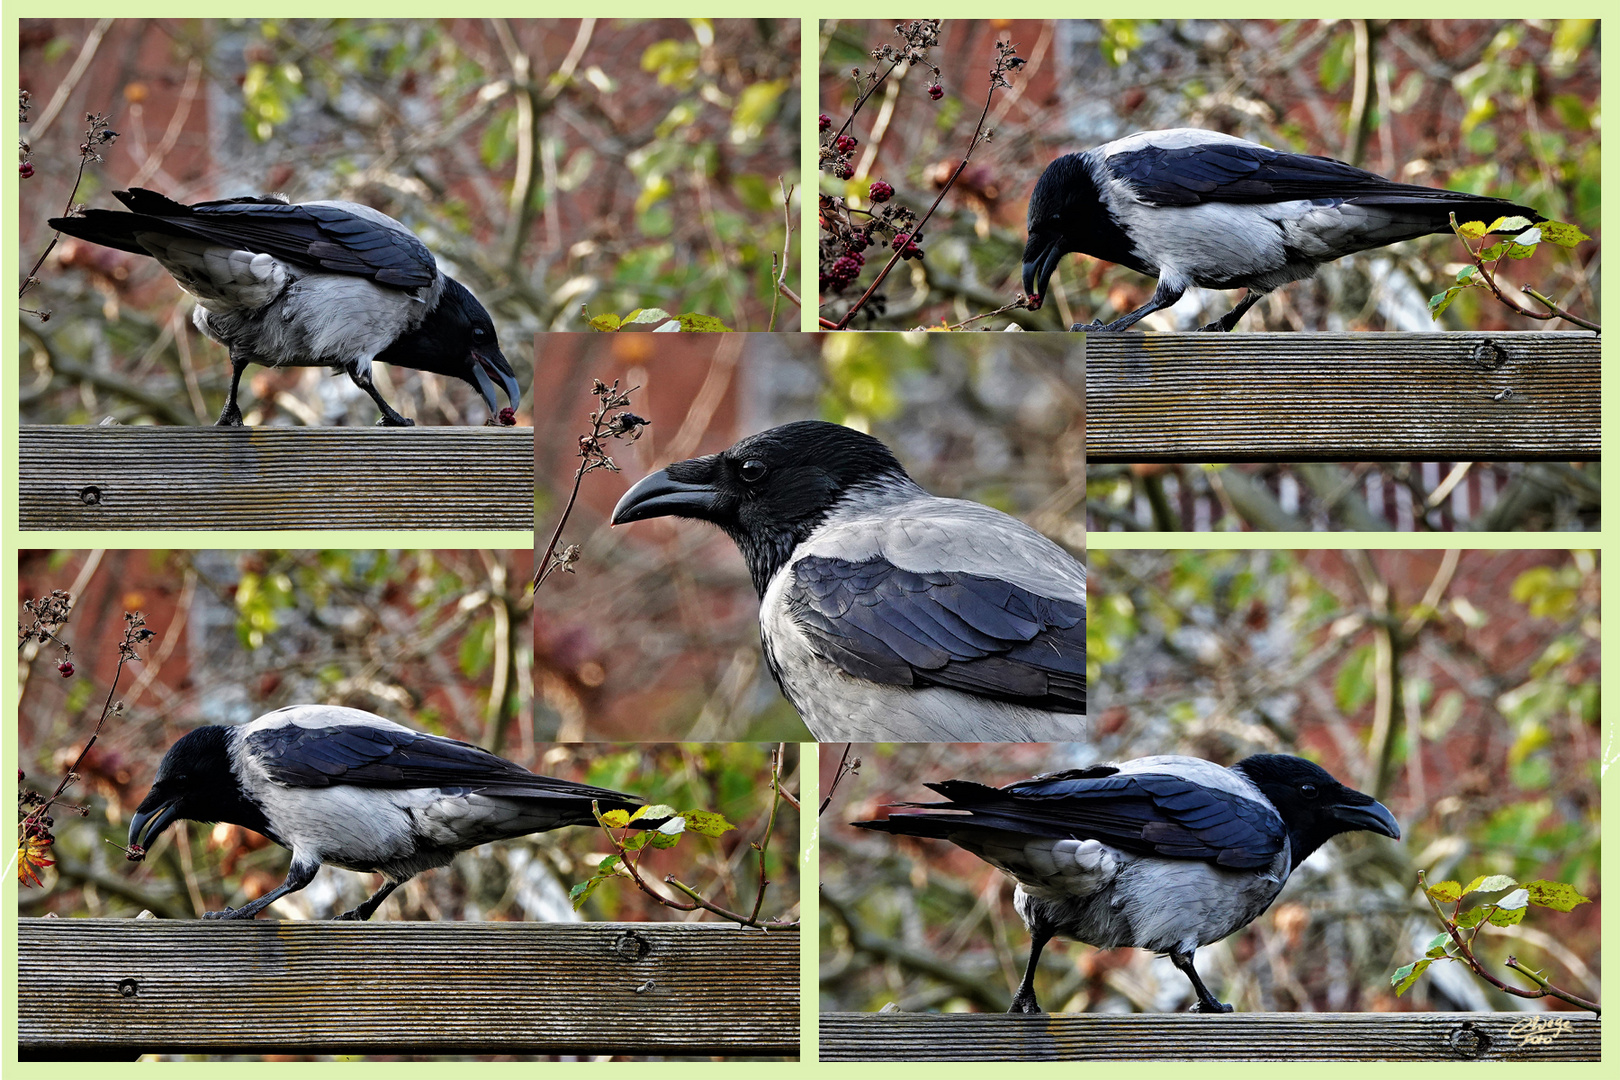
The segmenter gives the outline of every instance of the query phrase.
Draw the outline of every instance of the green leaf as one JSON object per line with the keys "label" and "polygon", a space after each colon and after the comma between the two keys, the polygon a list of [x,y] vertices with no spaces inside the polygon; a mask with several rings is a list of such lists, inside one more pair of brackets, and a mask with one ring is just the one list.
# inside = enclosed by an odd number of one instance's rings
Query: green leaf
{"label": "green leaf", "polygon": [[1438,319],[1450,305],[1457,295],[1463,291],[1464,286],[1451,286],[1443,293],[1430,297],[1429,306],[1432,318]]}
{"label": "green leaf", "polygon": [[665,821],[656,831],[661,834],[668,836],[678,836],[686,831],[687,823],[685,818],[681,816],[674,816]]}
{"label": "green leaf", "polygon": [[[1497,217],[1484,231],[1490,233],[1518,233],[1533,226],[1529,219],[1521,215]],[[1472,226],[1464,226],[1465,229]]]}
{"label": "green leaf", "polygon": [[649,842],[650,846],[656,849],[666,849],[674,847],[679,841],[680,835],[670,835],[659,832],[642,834],[650,837]]}
{"label": "green leaf", "polygon": [[622,324],[620,318],[615,314],[609,313],[593,317],[589,321],[589,325],[598,332],[613,332],[618,330]]}
{"label": "green leaf", "polygon": [[1399,968],[1391,977],[1391,982],[1398,997],[1415,983],[1417,979],[1434,960],[1425,958]]}
{"label": "green leaf", "polygon": [[1583,232],[1577,226],[1566,223],[1550,221],[1542,223],[1540,227],[1543,240],[1561,247],[1571,248],[1591,238]]}
{"label": "green leaf", "polygon": [[690,810],[683,812],[688,830],[704,836],[717,837],[736,828],[727,819],[718,813],[696,810]]}
{"label": "green leaf", "polygon": [[1563,912],[1568,912],[1578,905],[1591,902],[1588,898],[1582,895],[1570,885],[1560,882],[1545,880],[1525,882],[1529,903],[1554,909]]}
{"label": "green leaf", "polygon": [[611,828],[625,828],[632,819],[627,811],[620,809],[614,809],[601,814],[603,824]]}
{"label": "green leaf", "polygon": [[1432,939],[1426,949],[1426,956],[1430,958],[1438,958],[1446,955],[1446,948],[1451,940],[1449,933],[1443,932]]}
{"label": "green leaf", "polygon": [[1428,895],[1436,901],[1444,903],[1453,903],[1460,899],[1463,894],[1459,882],[1447,880],[1431,886],[1426,890]]}
{"label": "green leaf", "polygon": [[670,818],[678,815],[673,807],[661,804],[640,807],[630,816],[629,821],[636,821],[647,817],[662,818]]}
{"label": "green leaf", "polygon": [[578,912],[598,886],[611,875],[597,874],[585,882],[575,884],[570,890],[570,897],[573,909]]}
{"label": "green leaf", "polygon": [[1475,240],[1480,239],[1489,232],[1494,230],[1487,228],[1483,222],[1461,222],[1458,227],[1457,232],[1465,238]]}
{"label": "green leaf", "polygon": [[638,831],[625,838],[621,843],[621,847],[626,851],[636,851],[646,846],[650,836],[657,835],[646,831]]}
{"label": "green leaf", "polygon": [[718,317],[696,313],[686,313],[677,317],[683,331],[692,332],[730,332],[731,328],[727,326]]}
{"label": "green leaf", "polygon": [[599,873],[604,874],[613,872],[620,864],[622,860],[620,855],[616,854],[610,854],[602,859],[598,866]]}
{"label": "green leaf", "polygon": [[1489,906],[1483,905],[1474,907],[1458,916],[1455,921],[1458,928],[1463,929],[1471,929],[1479,924],[1484,918]]}
{"label": "green leaf", "polygon": [[1510,251],[1513,245],[1511,241],[1501,241],[1486,248],[1480,252],[1479,257],[1482,261],[1494,261]]}
{"label": "green leaf", "polygon": [[1491,914],[1488,921],[1491,925],[1503,927],[1516,925],[1522,921],[1526,913],[1527,907],[1519,907],[1508,909],[1498,909]]}
{"label": "green leaf", "polygon": [[1466,286],[1475,284],[1475,279],[1480,277],[1480,273],[1479,269],[1476,265],[1470,264],[1459,271],[1456,280],[1459,285]]}
{"label": "green leaf", "polygon": [[624,319],[624,325],[649,325],[662,322],[671,318],[670,313],[658,308],[636,309]]}
{"label": "green leaf", "polygon": [[1463,890],[1464,895],[1474,891],[1485,892],[1496,892],[1516,887],[1518,883],[1515,879],[1507,875],[1495,875],[1478,877]]}

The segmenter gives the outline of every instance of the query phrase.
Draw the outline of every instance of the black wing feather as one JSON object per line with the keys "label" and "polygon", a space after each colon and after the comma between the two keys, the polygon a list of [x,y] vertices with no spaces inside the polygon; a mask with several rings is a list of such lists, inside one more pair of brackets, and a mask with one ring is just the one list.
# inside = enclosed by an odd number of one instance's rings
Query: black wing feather
{"label": "black wing feather", "polygon": [[1520,214],[1535,222],[1545,219],[1533,210],[1499,199],[1442,189],[1397,183],[1338,160],[1318,156],[1284,153],[1254,145],[1212,143],[1170,149],[1151,147],[1111,155],[1106,166],[1115,176],[1128,181],[1142,200],[1159,206],[1191,206],[1207,203],[1251,204],[1295,200],[1329,200],[1367,204],[1455,204],[1461,221],[1470,211],[1488,220],[1497,216]]}
{"label": "black wing feather", "polygon": [[138,188],[114,193],[131,211],[90,210],[80,217],[51,219],[50,226],[70,235],[137,254],[149,254],[134,238],[137,232],[155,232],[193,237],[247,251],[261,252],[293,265],[368,278],[381,285],[408,290],[431,286],[439,274],[433,256],[415,235],[379,224],[337,207],[292,203],[268,197],[215,200],[186,206],[153,191]]}
{"label": "black wing feather", "polygon": [[939,686],[1058,712],[1085,712],[1085,613],[1083,604],[1041,596],[1003,580],[961,572],[919,573],[900,569],[881,557],[860,562],[814,555],[796,560],[785,596],[792,616],[809,639],[816,654],[852,676],[890,685]]}
{"label": "black wing feather", "polygon": [[926,785],[946,798],[942,803],[908,803],[899,805],[941,813],[892,815],[885,821],[855,822],[857,826],[886,832],[946,839],[965,830],[986,829],[1053,839],[1094,839],[1124,851],[1142,855],[1203,861],[1233,869],[1257,869],[1269,866],[1287,842],[1286,829],[1274,810],[1258,802],[1169,773],[1120,773],[1109,766],[1037,778],[999,789],[957,779]]}
{"label": "black wing feather", "polygon": [[319,788],[342,785],[373,789],[462,788],[508,797],[554,796],[600,800],[602,810],[639,808],[642,801],[628,794],[536,774],[470,743],[405,730],[353,724],[314,728],[288,724],[249,733],[244,737],[248,749],[273,782],[295,788]]}

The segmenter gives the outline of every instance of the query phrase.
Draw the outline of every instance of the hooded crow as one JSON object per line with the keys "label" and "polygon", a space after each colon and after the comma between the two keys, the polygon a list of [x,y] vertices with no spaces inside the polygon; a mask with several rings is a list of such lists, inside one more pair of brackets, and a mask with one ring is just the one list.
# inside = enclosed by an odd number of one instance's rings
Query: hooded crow
{"label": "hooded crow", "polygon": [[1194,757],[1156,756],[1043,776],[997,789],[959,779],[927,784],[947,801],[897,804],[930,812],[851,823],[860,828],[950,841],[1015,878],[1014,906],[1033,936],[1029,960],[1010,1012],[1039,1013],[1033,982],[1039,955],[1049,939],[1059,935],[1101,948],[1138,947],[1164,954],[1189,978],[1197,998],[1192,1012],[1231,1012],[1204,986],[1193,965],[1194,950],[1236,932],[1264,912],[1279,894],[1293,869],[1330,838],[1346,831],[1364,830],[1399,839],[1400,829],[1390,811],[1370,796],[1344,786],[1319,766],[1295,756],[1264,754],[1247,757],[1228,769]]}
{"label": "hooded crow", "polygon": [[753,435],[720,453],[671,465],[635,483],[613,510],[614,525],[668,515],[706,520],[726,532],[742,552],[759,595],[762,644],[770,670],[815,737],[824,741],[1053,741],[1077,738],[1086,708],[1085,569],[1072,556],[1026,524],[979,503],[934,497],[916,485],[886,446],[871,436],[831,423],[801,420]]}
{"label": "hooded crow", "polygon": [[1028,208],[1028,239],[1023,258],[1024,291],[1039,308],[1057,264],[1066,253],[1081,252],[1159,279],[1149,302],[1110,324],[1074,325],[1075,330],[1122,331],[1149,314],[1176,303],[1188,287],[1249,290],[1233,310],[1202,329],[1229,331],[1266,292],[1313,275],[1320,265],[1352,253],[1450,229],[1449,220],[1494,222],[1503,216],[1545,221],[1536,211],[1501,199],[1393,182],[1330,158],[1280,152],[1233,136],[1196,128],[1138,133],[1052,162],[1037,182]]}
{"label": "hooded crow", "polygon": [[[571,825],[594,825],[593,801],[601,812],[642,807],[635,796],[535,774],[474,745],[414,731],[368,712],[338,706],[300,705],[279,709],[240,726],[203,726],[183,735],[164,756],[152,787],[131,818],[129,840],[135,859],[173,821],[227,822],[258,832],[292,852],[290,871],[282,885],[242,907],[204,914],[205,919],[250,919],[280,897],[307,887],[323,864],[384,876],[385,882],[367,901],[337,918],[365,921],[398,886],[422,871],[448,865],[458,852],[488,843]],[[636,823],[655,829],[663,820]]]}
{"label": "hooded crow", "polygon": [[494,416],[498,411],[497,385],[515,409],[521,394],[513,369],[500,350],[491,316],[463,285],[442,273],[428,249],[400,222],[372,208],[350,202],[326,201],[293,204],[274,196],[236,198],[183,205],[153,191],[138,188],[113,193],[130,211],[91,209],[81,216],[51,219],[51,228],[93,243],[155,258],[198,301],[193,320],[201,333],[229,348],[233,368],[229,396],[217,425],[242,426],[237,389],[246,365],[320,367],[344,371],[382,410],[381,425],[412,426],[382,399],[372,380],[372,364],[377,361],[462,379],[476,388]]}

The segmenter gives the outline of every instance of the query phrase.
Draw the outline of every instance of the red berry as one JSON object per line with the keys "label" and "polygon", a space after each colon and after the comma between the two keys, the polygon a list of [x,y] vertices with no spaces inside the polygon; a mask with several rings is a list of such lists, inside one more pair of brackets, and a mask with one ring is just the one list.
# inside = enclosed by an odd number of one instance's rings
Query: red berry
{"label": "red berry", "polygon": [[24,161],[20,163],[19,169],[21,179],[28,179],[34,175],[34,165],[29,161]]}
{"label": "red berry", "polygon": [[845,134],[840,136],[835,140],[834,147],[839,153],[850,153],[854,151],[858,145],[858,141],[854,136]]}
{"label": "red berry", "polygon": [[893,238],[891,242],[891,247],[896,250],[900,250],[904,248],[910,240],[910,233],[897,233]]}
{"label": "red berry", "polygon": [[57,665],[57,669],[63,678],[70,678],[74,673],[75,669],[73,664],[67,660],[63,660]]}
{"label": "red berry", "polygon": [[819,114],[819,129],[823,132],[830,129],[833,122],[831,117],[827,114]]}
{"label": "red berry", "polygon": [[894,189],[890,184],[879,179],[870,186],[868,195],[872,202],[879,203],[888,201],[894,194]]}
{"label": "red berry", "polygon": [[936,83],[928,87],[928,96],[935,101],[940,100],[943,96],[944,92],[941,86]]}
{"label": "red berry", "polygon": [[501,409],[498,415],[498,420],[501,426],[515,426],[516,422],[515,408],[508,406]]}

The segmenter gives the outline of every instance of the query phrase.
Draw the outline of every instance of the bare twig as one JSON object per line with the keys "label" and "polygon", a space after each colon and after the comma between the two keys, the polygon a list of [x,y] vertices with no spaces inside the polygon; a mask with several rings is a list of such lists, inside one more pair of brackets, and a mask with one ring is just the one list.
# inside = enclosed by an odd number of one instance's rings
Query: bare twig
{"label": "bare twig", "polygon": [[[99,151],[118,137],[119,133],[111,130],[108,118],[102,114],[87,114],[85,138],[79,149],[80,159],[75,182],[67,200],[63,215],[68,217],[75,210],[77,192],[81,185],[86,166],[90,163],[104,161]],[[53,232],[52,238],[31,268],[19,290],[19,298],[26,294],[38,281],[37,274],[61,237],[60,232]],[[50,312],[24,308],[23,312],[37,316],[42,321],[49,320]]]}
{"label": "bare twig", "polygon": [[576,471],[572,490],[535,572],[532,587],[536,590],[557,568],[569,573],[580,552],[576,546],[571,546],[554,559],[559,539],[575,504],[585,474],[601,469],[618,472],[618,467],[604,449],[604,440],[628,437],[633,441],[649,421],[627,411],[608,414],[615,409],[622,409],[629,405],[631,396],[639,387],[620,392],[617,379],[611,387],[594,379],[592,392],[600,401],[591,415],[592,431],[579,439],[581,464]]}
{"label": "bare twig", "polygon": [[771,312],[766,332],[774,331],[776,322],[780,298],[785,295],[797,306],[802,306],[798,297],[786,284],[793,227],[791,212],[791,198],[794,187],[786,185],[784,180],[779,176],[779,184],[783,195],[784,217],[784,235],[780,267],[778,267],[776,254],[772,252],[772,275],[774,283]]}
{"label": "bare twig", "polygon": [[831,781],[826,795],[818,808],[818,817],[826,811],[832,800],[837,788],[846,776],[857,773],[861,765],[861,759],[857,758],[851,763],[850,754],[853,744],[846,743],[843,750],[839,764]]}

